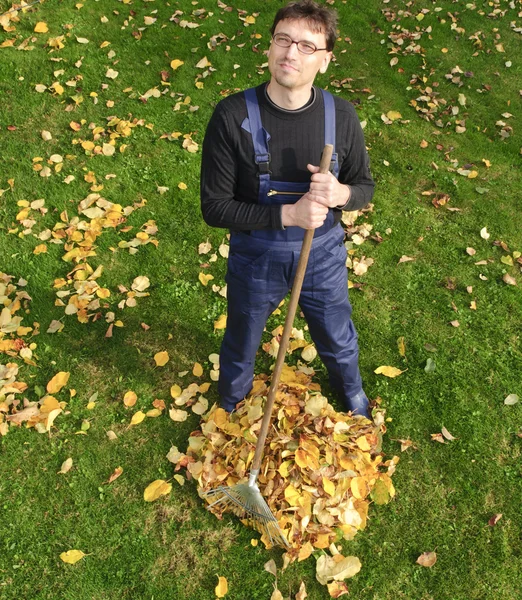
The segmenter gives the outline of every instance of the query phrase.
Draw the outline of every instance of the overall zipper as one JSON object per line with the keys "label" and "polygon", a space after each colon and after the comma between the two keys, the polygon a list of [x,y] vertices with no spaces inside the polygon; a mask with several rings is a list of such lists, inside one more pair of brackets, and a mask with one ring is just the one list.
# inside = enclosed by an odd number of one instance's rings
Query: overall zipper
{"label": "overall zipper", "polygon": [[269,190],[267,194],[267,196],[281,195],[300,195],[300,196],[304,195],[304,192],[281,191],[273,190]]}

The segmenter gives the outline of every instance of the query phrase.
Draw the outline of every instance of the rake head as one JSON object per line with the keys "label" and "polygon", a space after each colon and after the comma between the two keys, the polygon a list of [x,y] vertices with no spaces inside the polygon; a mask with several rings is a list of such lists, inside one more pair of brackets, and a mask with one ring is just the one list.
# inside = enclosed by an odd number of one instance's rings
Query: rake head
{"label": "rake head", "polygon": [[231,512],[242,519],[246,519],[250,526],[269,539],[271,545],[289,548],[290,544],[283,534],[278,523],[256,485],[250,485],[245,483],[235,485],[231,487],[221,486],[203,494],[203,496],[211,501],[208,507],[218,506],[222,507],[224,512]]}

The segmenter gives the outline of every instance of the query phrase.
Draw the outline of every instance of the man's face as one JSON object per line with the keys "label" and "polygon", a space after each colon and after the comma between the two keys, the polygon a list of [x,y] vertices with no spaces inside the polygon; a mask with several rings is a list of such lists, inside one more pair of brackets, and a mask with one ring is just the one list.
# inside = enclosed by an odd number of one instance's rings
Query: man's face
{"label": "man's face", "polygon": [[[268,64],[272,79],[284,88],[295,90],[312,85],[318,71],[325,72],[333,54],[325,50],[321,50],[309,55],[301,53],[298,49],[296,44],[291,44],[289,48],[280,47],[272,41],[268,55]],[[306,20],[283,20],[277,24],[274,34],[287,34],[294,42],[301,41],[312,42],[316,48],[326,48],[326,39],[324,33],[315,33],[308,29]]]}

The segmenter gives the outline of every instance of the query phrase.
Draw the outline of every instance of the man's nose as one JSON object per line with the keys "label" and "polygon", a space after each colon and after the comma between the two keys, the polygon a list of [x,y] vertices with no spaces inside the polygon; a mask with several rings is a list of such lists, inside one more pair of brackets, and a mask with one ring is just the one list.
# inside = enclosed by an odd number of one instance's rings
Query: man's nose
{"label": "man's nose", "polygon": [[299,53],[296,42],[292,42],[288,48],[286,48],[286,57],[291,58],[296,58]]}

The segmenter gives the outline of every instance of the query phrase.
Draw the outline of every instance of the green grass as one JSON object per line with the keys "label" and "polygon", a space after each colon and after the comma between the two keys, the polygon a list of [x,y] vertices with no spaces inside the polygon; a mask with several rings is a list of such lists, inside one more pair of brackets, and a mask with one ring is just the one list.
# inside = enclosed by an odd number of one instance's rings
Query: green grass
{"label": "green grass", "polygon": [[[238,2],[229,13],[213,2],[84,2],[82,8],[49,0],[20,15],[14,32],[0,32],[0,42],[16,37],[15,46],[34,35],[30,52],[0,47],[0,190],[0,271],[28,280],[27,291],[33,299],[23,324],[40,323],[34,367],[2,354],[1,362],[20,362],[20,379],[28,383],[27,398],[33,402],[56,371],[70,371],[75,397],[62,390],[57,399],[68,401],[66,414],[59,415],[50,435],[13,426],[0,441],[0,599],[35,600],[212,600],[218,575],[228,578],[230,600],[269,600],[274,578],[262,568],[271,557],[281,566],[281,551],[250,546],[258,535],[228,516],[221,522],[206,512],[191,481],[152,504],[143,502],[143,490],[153,479],[171,479],[174,470],[165,457],[173,444],[184,450],[199,418],[176,424],[166,414],[128,429],[131,413],[149,409],[157,397],[169,404],[169,386],[190,384],[192,364],[202,362],[208,380],[208,355],[219,350],[222,333],[213,331],[213,322],[225,309],[224,300],[197,280],[206,257],[197,254],[198,244],[208,238],[216,251],[227,232],[209,229],[201,219],[198,193],[200,152],[189,154],[178,140],[159,139],[163,133],[189,133],[201,147],[206,124],[221,94],[258,84],[269,75],[259,73],[269,41],[268,28],[280,2]],[[373,211],[363,216],[384,241],[367,241],[355,251],[375,259],[366,276],[351,278],[364,286],[350,291],[360,343],[361,369],[368,395],[381,398],[389,419],[382,446],[387,457],[402,456],[393,479],[398,494],[388,506],[370,506],[368,527],[343,546],[343,555],[358,555],[364,568],[348,583],[352,599],[514,600],[521,597],[521,407],[502,404],[508,393],[522,396],[521,267],[504,265],[500,259],[507,254],[494,240],[522,252],[519,199],[522,184],[520,136],[522,64],[519,59],[521,38],[509,25],[522,26],[521,4],[440,2],[336,3],[342,30],[334,61],[319,85],[350,78],[349,87],[329,88],[355,103],[362,121],[377,186]],[[31,253],[40,240],[7,232],[16,226],[17,201],[44,198],[49,212],[36,217],[35,233],[54,226],[63,210],[75,216],[77,204],[92,191],[83,176],[93,170],[103,197],[127,207],[146,198],[148,202],[128,217],[129,233],[107,231],[99,238],[91,266],[105,265],[100,284],[111,289],[111,307],[125,324],[106,339],[106,320],[82,324],[55,304],[54,279],[64,277],[73,266],[61,260],[63,247],[48,243],[48,254]],[[74,139],[90,139],[88,125],[104,126],[111,115],[154,125],[134,127],[124,154],[89,157]],[[314,557],[278,573],[278,585],[285,598],[294,598],[304,580],[310,600],[329,597],[315,579]],[[391,32],[429,28],[418,42],[422,53],[398,56],[398,65],[390,68]],[[133,256],[125,250],[111,251],[121,239],[130,240],[149,218],[157,221],[159,246],[145,245]],[[136,307],[117,310],[118,284],[128,287],[139,274],[151,278],[150,297],[138,298]],[[423,120],[411,104],[430,85],[447,102],[435,116],[444,126]],[[42,179],[33,169],[33,157],[64,156],[63,172]],[[213,67],[200,91],[195,86],[198,61],[206,55]],[[90,555],[72,567],[61,562],[59,554],[74,547]],[[373,374],[380,364],[408,369],[395,380]],[[37,94],[35,84],[62,83],[64,95]],[[418,555],[436,550],[438,561],[430,570],[415,564]],[[221,257],[206,270],[224,285],[225,261]],[[423,191],[449,194],[449,204],[437,209]],[[430,440],[444,425],[457,439],[444,445]],[[199,28],[182,28],[169,18],[178,10]],[[154,368],[154,353],[167,349],[171,359],[164,368]],[[121,399],[130,388],[139,396],[135,408],[126,410]],[[49,51],[47,39],[66,34],[64,49]],[[239,18],[238,9],[260,14],[249,28]],[[206,43],[219,32],[230,38],[211,52]],[[445,77],[457,64],[463,72],[460,87]],[[167,94],[142,102],[139,97],[155,86]],[[403,118],[387,126],[380,115],[398,110]],[[52,319],[64,320],[62,333],[46,334]],[[197,111],[172,110],[188,95]],[[408,438],[418,447],[401,454],[398,439]],[[506,140],[500,137],[499,119],[514,129]],[[56,474],[67,457],[75,459],[67,475]],[[49,34],[31,33],[39,20],[48,23]],[[479,173],[471,180],[452,170],[465,167]],[[124,474],[110,485],[104,483],[119,465]],[[400,357],[396,339],[405,337],[406,357]],[[260,354],[257,368],[266,372],[270,361]],[[466,120],[466,133],[455,133],[456,120]],[[94,392],[99,393],[95,410],[85,408]],[[85,419],[91,423],[87,435],[76,435]],[[429,357],[437,364],[433,374],[423,370]],[[214,15],[201,18],[191,13],[202,7]],[[175,72],[169,66],[175,57],[186,63]],[[505,272],[516,278],[517,287],[503,283]],[[114,81],[104,77],[108,67],[120,72]],[[169,86],[161,85],[161,71],[169,71]],[[500,512],[503,518],[492,528],[487,521]],[[144,26],[144,16],[157,16],[156,24]],[[53,140],[44,143],[40,131],[50,130]],[[458,116],[443,112],[450,106],[460,107]],[[78,133],[68,123],[85,119]],[[281,322],[281,317],[269,320],[268,332]],[[483,226],[492,234],[488,241],[479,236]],[[481,31],[481,48],[469,37]],[[320,380],[326,386],[324,369],[317,363]],[[79,74],[75,89],[64,84]],[[75,36],[89,38],[89,45],[78,44]],[[416,17],[424,7],[430,10],[420,22]],[[119,435],[114,442],[106,437],[108,429]],[[501,16],[490,15],[496,7],[508,12]],[[218,399],[214,383],[207,398]],[[76,176],[70,185],[62,183],[66,175]],[[404,254],[416,260],[398,264]],[[84,96],[76,107],[70,96]],[[11,6],[0,0],[0,13]],[[156,186],[170,187],[162,196]]]}

